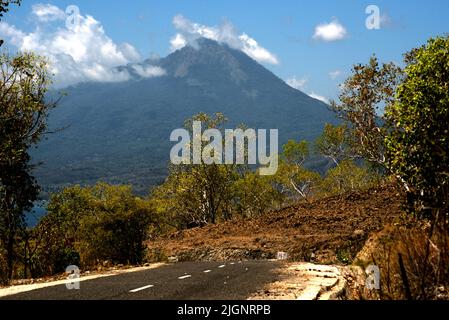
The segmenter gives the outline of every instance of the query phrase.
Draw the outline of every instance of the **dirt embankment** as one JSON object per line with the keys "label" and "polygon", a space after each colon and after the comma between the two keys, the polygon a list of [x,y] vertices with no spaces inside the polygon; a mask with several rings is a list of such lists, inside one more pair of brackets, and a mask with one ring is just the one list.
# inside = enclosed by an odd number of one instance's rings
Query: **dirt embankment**
{"label": "dirt embankment", "polygon": [[349,263],[363,246],[366,240],[371,233],[379,231],[388,223],[394,222],[403,212],[401,208],[403,197],[393,186],[388,185],[367,190],[318,200],[308,203],[303,203],[277,211],[268,213],[258,218],[244,219],[236,219],[214,225],[177,232],[148,243],[149,260],[164,260],[170,257],[176,257],[178,261],[199,260],[262,259],[275,258],[277,252],[282,251],[288,253],[290,260],[299,261],[307,261],[324,264],[334,264]]}

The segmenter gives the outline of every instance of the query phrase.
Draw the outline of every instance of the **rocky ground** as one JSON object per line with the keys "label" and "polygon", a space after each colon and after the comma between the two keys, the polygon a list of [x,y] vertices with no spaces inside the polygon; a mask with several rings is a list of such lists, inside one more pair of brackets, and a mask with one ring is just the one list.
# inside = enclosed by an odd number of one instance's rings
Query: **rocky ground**
{"label": "rocky ground", "polygon": [[369,235],[382,229],[385,225],[393,222],[404,213],[401,208],[403,197],[391,184],[363,191],[317,200],[310,203],[303,203],[250,219],[238,219],[214,225],[177,232],[148,243],[149,259],[153,261],[168,260],[187,261],[257,259],[268,259],[276,257],[277,252],[286,252],[290,261],[300,261],[321,264],[349,264],[363,246]]}
{"label": "rocky ground", "polygon": [[279,280],[266,286],[266,287],[249,297],[250,300],[324,300],[339,299],[343,297],[345,293],[346,284],[346,280],[342,272],[346,268],[338,266],[317,265],[309,263],[289,263],[278,271],[280,275]]}

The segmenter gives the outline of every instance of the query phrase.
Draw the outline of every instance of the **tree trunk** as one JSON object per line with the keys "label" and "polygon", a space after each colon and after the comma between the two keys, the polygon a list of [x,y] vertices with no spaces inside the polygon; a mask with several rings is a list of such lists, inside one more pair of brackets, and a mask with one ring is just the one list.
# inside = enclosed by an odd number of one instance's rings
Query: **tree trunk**
{"label": "tree trunk", "polygon": [[6,251],[7,259],[7,276],[8,280],[12,280],[13,276],[13,272],[14,252],[14,236],[12,230],[9,230],[9,233],[7,242],[6,246],[7,252]]}

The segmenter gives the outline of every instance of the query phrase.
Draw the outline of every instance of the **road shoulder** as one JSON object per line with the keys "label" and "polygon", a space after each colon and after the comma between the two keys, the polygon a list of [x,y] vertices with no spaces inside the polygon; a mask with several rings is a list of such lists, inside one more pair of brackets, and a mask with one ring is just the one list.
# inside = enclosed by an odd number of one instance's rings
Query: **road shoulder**
{"label": "road shoulder", "polygon": [[[0,288],[0,298],[25,292],[64,284],[73,283],[73,279],[64,278],[64,279],[53,281],[48,281],[40,283],[29,284],[15,285],[3,288]],[[85,274],[80,276],[79,282],[100,278],[114,276],[121,274],[148,270],[158,268],[166,264],[163,263],[153,263],[148,266],[136,267],[124,269],[118,269],[100,273],[89,275],[91,274]]]}

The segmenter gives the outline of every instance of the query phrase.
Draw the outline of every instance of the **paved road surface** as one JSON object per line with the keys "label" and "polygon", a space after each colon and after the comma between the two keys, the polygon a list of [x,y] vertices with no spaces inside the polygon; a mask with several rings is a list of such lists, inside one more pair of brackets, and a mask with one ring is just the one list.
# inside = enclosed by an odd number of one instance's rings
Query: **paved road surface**
{"label": "paved road surface", "polygon": [[242,262],[189,262],[166,265],[159,268],[82,281],[79,290],[68,290],[64,284],[21,293],[1,298],[1,299],[26,300],[40,299],[47,300],[68,300],[116,299],[120,300],[137,299],[147,299],[180,300],[184,299],[205,300],[210,299],[227,300],[232,299],[236,300],[245,299],[251,294],[262,288],[265,284],[273,282],[279,277],[275,270],[281,264],[277,261],[244,261]]}

